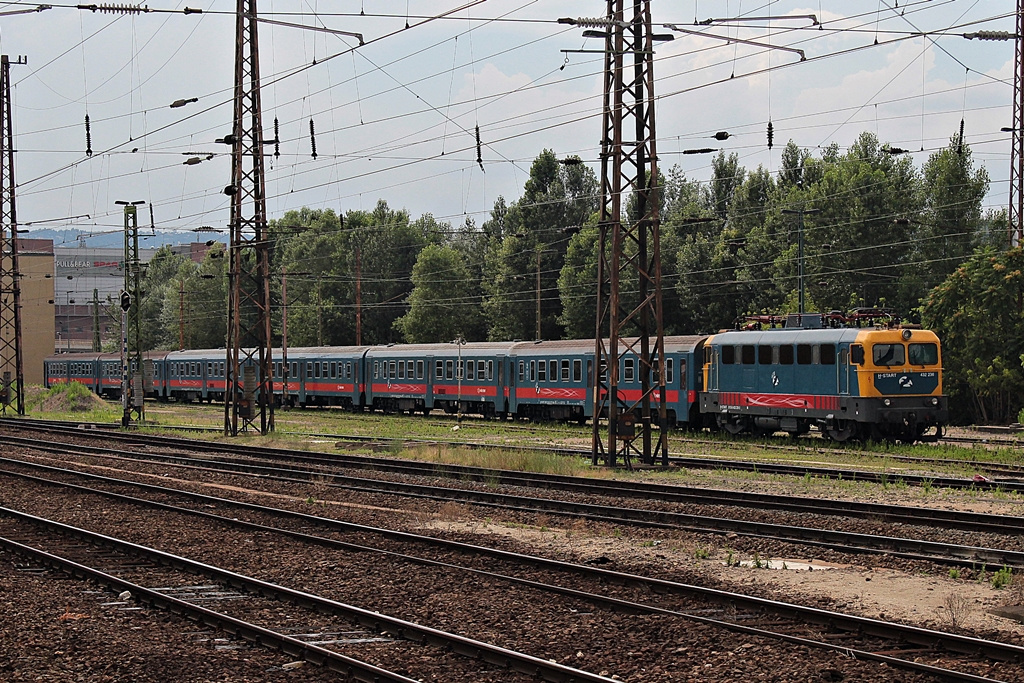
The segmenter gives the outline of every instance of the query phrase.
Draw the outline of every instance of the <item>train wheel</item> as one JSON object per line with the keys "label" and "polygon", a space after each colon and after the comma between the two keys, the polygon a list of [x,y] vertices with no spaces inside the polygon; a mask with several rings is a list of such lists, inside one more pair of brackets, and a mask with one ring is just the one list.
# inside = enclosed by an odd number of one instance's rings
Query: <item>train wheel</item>
{"label": "train wheel", "polygon": [[732,435],[737,435],[742,433],[745,431],[746,427],[745,421],[738,419],[734,420],[731,416],[725,415],[719,415],[717,418],[717,423],[723,430]]}
{"label": "train wheel", "polygon": [[842,420],[838,420],[830,426],[825,428],[825,434],[829,439],[838,443],[843,443],[851,439],[857,433],[857,426],[855,422]]}

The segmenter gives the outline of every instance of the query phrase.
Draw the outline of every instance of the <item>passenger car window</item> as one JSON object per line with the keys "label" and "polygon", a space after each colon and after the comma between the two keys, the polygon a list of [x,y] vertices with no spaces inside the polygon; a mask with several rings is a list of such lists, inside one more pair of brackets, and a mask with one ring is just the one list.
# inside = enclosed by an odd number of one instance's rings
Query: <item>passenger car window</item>
{"label": "passenger car window", "polygon": [[872,347],[872,354],[874,365],[887,367],[901,365],[905,364],[905,347],[901,344],[898,343],[894,344],[874,344]]}

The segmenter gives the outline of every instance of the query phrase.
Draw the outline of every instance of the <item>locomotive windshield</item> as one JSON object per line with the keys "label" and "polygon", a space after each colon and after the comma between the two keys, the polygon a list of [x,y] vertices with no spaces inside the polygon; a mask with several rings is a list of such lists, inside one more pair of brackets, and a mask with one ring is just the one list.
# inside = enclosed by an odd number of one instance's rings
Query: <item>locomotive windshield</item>
{"label": "locomotive windshield", "polygon": [[905,347],[901,344],[897,343],[895,344],[874,344],[872,348],[873,361],[875,366],[902,366],[905,362]]}
{"label": "locomotive windshield", "polygon": [[938,348],[936,343],[910,343],[908,351],[909,364],[914,365],[934,365],[938,364]]}

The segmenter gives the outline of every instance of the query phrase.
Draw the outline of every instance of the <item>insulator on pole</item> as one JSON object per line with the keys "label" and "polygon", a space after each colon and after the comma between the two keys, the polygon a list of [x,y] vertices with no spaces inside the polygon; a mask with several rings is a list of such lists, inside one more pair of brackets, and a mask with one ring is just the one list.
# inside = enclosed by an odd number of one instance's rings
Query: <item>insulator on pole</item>
{"label": "insulator on pole", "polygon": [[274,123],[274,157],[279,158],[280,154],[279,147],[280,143],[279,126],[279,119],[275,116]]}
{"label": "insulator on pole", "polygon": [[728,131],[718,131],[711,137],[719,141],[724,141],[728,139],[731,135]]}
{"label": "insulator on pole", "polygon": [[960,123],[958,139],[957,140],[957,153],[962,156],[964,152],[964,128],[965,122],[963,118],[962,118]]}
{"label": "insulator on pole", "polygon": [[315,139],[315,133],[314,122],[312,118],[309,121],[310,140],[311,146],[311,155],[313,159],[317,158],[316,144]]}
{"label": "insulator on pole", "polygon": [[479,125],[475,126],[477,156],[476,160],[478,164],[482,171],[485,171],[482,163],[482,156],[481,139],[480,134]]}
{"label": "insulator on pole", "polygon": [[767,127],[767,145],[768,149],[772,149],[774,142],[774,132],[773,123],[769,120]]}
{"label": "insulator on pole", "polygon": [[962,34],[964,38],[969,40],[974,39],[996,41],[1002,41],[1015,40],[1019,37],[1017,35],[1006,31],[977,31],[979,32],[967,33]]}
{"label": "insulator on pole", "polygon": [[86,156],[91,157],[93,153],[91,142],[91,129],[90,118],[87,113],[85,116],[85,128],[86,144],[86,148],[85,152]]}

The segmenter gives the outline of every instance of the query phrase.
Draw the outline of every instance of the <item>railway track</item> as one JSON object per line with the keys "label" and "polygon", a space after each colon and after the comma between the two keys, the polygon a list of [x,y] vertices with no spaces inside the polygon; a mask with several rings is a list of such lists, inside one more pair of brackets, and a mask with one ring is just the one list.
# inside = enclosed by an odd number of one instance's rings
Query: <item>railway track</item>
{"label": "railway track", "polygon": [[[389,681],[411,683],[417,680],[345,655],[309,641],[345,646],[350,649],[361,644],[400,640],[443,653],[451,652],[499,671],[510,671],[552,682],[607,682],[611,679],[468,638],[254,578],[162,551],[7,508],[0,508],[0,544],[9,550],[43,564],[83,578],[91,579],[153,606],[176,612],[205,623],[364,681]],[[213,602],[241,614],[274,615],[278,625],[270,628],[202,606]],[[286,630],[296,631],[296,621],[302,625],[299,630],[313,635],[305,640],[284,634]],[[399,658],[438,657],[438,653],[411,652]],[[341,618],[344,622],[322,622],[321,613]],[[196,575],[215,583],[196,585]],[[282,603],[296,607],[298,612],[282,609]],[[469,673],[453,671],[452,676],[466,677]],[[116,575],[134,577],[134,582]]]}
{"label": "railway track", "polygon": [[[887,454],[881,457],[910,465],[955,466],[969,471],[984,472],[992,476],[955,477],[911,474],[903,472],[878,471],[721,458],[702,455],[674,456],[669,459],[672,466],[697,470],[731,470],[764,474],[864,482],[885,485],[904,485],[917,487],[1024,493],[1024,468],[1010,464],[938,458],[925,458]],[[589,450],[568,447],[508,445],[466,441],[406,438],[401,440],[380,439],[374,436],[295,433],[299,436],[334,440],[338,446],[371,447],[378,445],[392,447],[442,446],[497,450],[546,452],[556,455],[589,459],[591,455]],[[63,422],[0,418],[0,425],[21,429],[33,429],[61,433],[67,430],[102,431],[108,438],[135,443],[174,443],[174,438],[119,431],[118,425]],[[236,447],[226,443],[207,442],[206,448],[212,451],[230,452]],[[760,444],[761,448],[805,452],[807,447]],[[204,429],[184,426],[176,427],[161,426],[162,429],[177,429],[194,432]],[[273,451],[256,446],[245,446],[251,452]],[[694,441],[701,444],[723,446],[721,441]],[[816,449],[818,455],[827,456],[832,450]],[[221,432],[217,428],[204,431]],[[181,439],[180,443],[189,443],[188,439]]]}
{"label": "railway track", "polygon": [[[967,681],[1013,680],[1024,672],[1013,661],[1023,658],[1024,647],[886,622],[738,594],[557,561],[406,533],[362,526],[290,511],[128,481],[91,476],[109,486],[145,491],[164,499],[177,498],[205,508],[230,509],[230,516],[102,490],[89,489],[59,481],[31,478],[40,485],[64,487],[80,495],[97,495],[126,504],[149,507],[193,516],[221,525],[241,528],[253,533],[273,533],[349,553],[379,553],[383,562],[408,561],[420,564],[442,565],[447,569],[484,575],[490,580],[519,584],[614,611],[681,619],[750,636],[767,637],[799,645],[835,651],[863,661],[875,661],[948,680]],[[429,545],[465,556],[484,555],[508,567],[527,565],[586,579],[584,586],[625,586],[643,589],[641,594],[684,596],[688,603],[676,605],[662,597],[656,604],[582,590],[454,564],[449,558],[442,561],[349,543],[316,534],[316,529],[375,535],[421,547]],[[105,537],[0,509],[0,521],[8,518],[53,530],[106,547],[137,554],[139,546],[118,544]],[[228,582],[230,592],[240,590],[238,575],[213,572],[207,566],[148,549],[139,555],[149,564],[190,569]],[[300,532],[257,524],[243,518],[248,514],[297,522],[304,530]],[[246,577],[247,592],[281,595],[278,588],[259,582],[249,584]],[[372,631],[394,634],[396,628],[358,611],[357,615],[372,620]],[[306,593],[295,596],[285,590],[284,596],[306,603],[311,599]],[[608,680],[603,678],[551,678],[544,674],[544,680]],[[295,656],[305,656],[294,643],[287,643]],[[477,649],[470,650],[471,657],[488,659]],[[0,535],[8,535],[4,522],[0,522]],[[310,651],[313,657],[325,656],[315,649]],[[328,600],[330,610],[338,608]]]}
{"label": "railway track", "polygon": [[[599,496],[655,497],[668,504],[700,502],[710,505],[734,504],[741,499],[746,507],[776,506],[797,512],[833,516],[846,513],[863,518],[880,516],[889,522],[963,529],[1019,537],[1024,529],[1024,519],[906,507],[834,501],[763,496],[714,491],[701,493],[694,489],[679,491],[676,487],[629,484],[565,477],[418,464],[403,460],[386,460],[354,456],[312,460],[308,453],[265,449],[242,448],[243,457],[231,458],[121,450],[77,444],[72,454],[88,454],[122,462],[129,458],[140,462],[163,463],[224,474],[239,474],[291,483],[308,483],[316,480],[334,490],[403,496],[418,499],[459,502],[507,512],[545,514],[600,522],[792,543],[841,552],[889,556],[959,567],[970,565],[1024,569],[1024,551],[876,534],[844,532],[825,528],[753,521],[748,519],[684,513],[672,510],[628,507],[622,504],[594,503],[496,492],[488,488],[468,489],[356,477],[338,472],[335,468],[354,466],[424,476],[476,479],[488,486],[497,484],[535,487]],[[231,444],[211,444],[185,440],[147,437],[144,445],[224,453],[238,448]],[[9,442],[65,456],[69,455],[68,445],[9,436]],[[272,465],[252,458],[273,459]]]}

